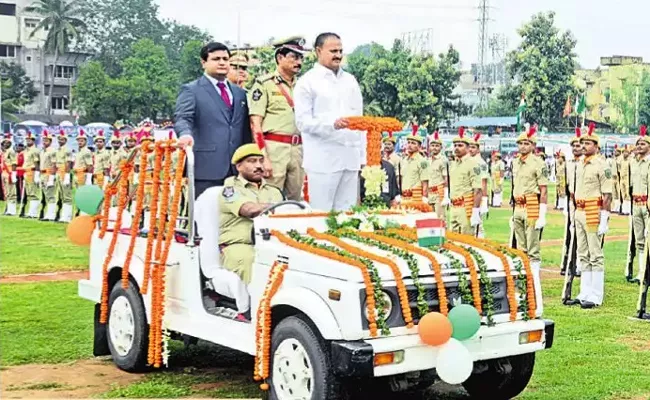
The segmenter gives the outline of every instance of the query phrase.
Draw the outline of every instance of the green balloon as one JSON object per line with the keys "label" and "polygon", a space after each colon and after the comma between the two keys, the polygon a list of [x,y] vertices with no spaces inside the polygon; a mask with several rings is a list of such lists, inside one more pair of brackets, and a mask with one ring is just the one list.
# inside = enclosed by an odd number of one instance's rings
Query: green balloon
{"label": "green balloon", "polygon": [[104,197],[104,194],[101,188],[95,185],[85,185],[77,188],[74,199],[76,205],[79,210],[89,215],[93,216],[97,214]]}
{"label": "green balloon", "polygon": [[481,318],[475,307],[467,304],[462,304],[452,308],[448,315],[448,319],[450,320],[453,329],[452,333],[452,337],[460,341],[469,339],[477,333],[481,324]]}

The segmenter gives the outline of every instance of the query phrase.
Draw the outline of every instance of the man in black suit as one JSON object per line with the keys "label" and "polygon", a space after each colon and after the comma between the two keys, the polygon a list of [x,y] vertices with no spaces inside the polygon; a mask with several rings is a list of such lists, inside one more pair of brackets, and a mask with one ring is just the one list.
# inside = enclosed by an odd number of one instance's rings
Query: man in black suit
{"label": "man in black suit", "polygon": [[226,78],[230,68],[230,50],[224,44],[212,42],[202,48],[200,55],[205,74],[193,82],[183,85],[177,99],[175,114],[175,130],[182,144],[192,145],[195,156],[195,196],[197,197],[206,189],[213,186],[221,186],[226,178],[235,174],[230,162],[235,150],[243,144],[252,142],[246,93],[243,89],[230,83]]}

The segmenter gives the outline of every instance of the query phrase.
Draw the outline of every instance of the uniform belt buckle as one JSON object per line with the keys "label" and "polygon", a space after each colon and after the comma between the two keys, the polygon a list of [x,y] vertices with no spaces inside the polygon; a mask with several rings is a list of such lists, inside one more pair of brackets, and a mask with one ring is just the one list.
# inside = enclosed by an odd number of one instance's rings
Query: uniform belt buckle
{"label": "uniform belt buckle", "polygon": [[301,140],[301,136],[299,135],[295,135],[295,134],[291,136],[291,145],[299,145]]}

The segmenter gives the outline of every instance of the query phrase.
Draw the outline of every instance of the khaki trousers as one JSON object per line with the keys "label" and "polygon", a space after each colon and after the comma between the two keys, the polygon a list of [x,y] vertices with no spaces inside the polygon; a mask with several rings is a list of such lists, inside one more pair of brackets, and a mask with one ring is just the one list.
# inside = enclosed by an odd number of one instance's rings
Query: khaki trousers
{"label": "khaki trousers", "polygon": [[10,182],[10,174],[4,173],[2,175],[2,181],[5,198],[5,201],[15,203],[17,199],[16,185],[15,182]]}
{"label": "khaki trousers", "polygon": [[293,145],[286,143],[277,142],[268,140],[266,142],[266,149],[272,165],[273,171],[272,177],[267,180],[269,184],[276,186],[284,192],[288,200],[302,201],[302,192],[304,180],[304,171],[302,167],[303,153],[302,145]]}
{"label": "khaki trousers", "polygon": [[586,219],[586,214],[584,210],[578,209],[575,214],[575,222],[577,246],[577,254],[580,261],[581,270],[590,272],[595,271],[604,271],[604,257],[602,245],[603,235],[598,235],[594,229],[587,226]]}
{"label": "khaki trousers", "polygon": [[250,244],[232,244],[221,249],[221,263],[224,268],[238,274],[244,283],[249,284],[251,280],[253,261],[254,263],[255,253],[254,246]]}
{"label": "khaki trousers", "polygon": [[56,181],[53,186],[48,187],[47,185],[50,175],[44,174],[41,177],[41,189],[44,197],[47,204],[52,204],[56,202],[56,188],[57,190]]}
{"label": "khaki trousers", "polygon": [[528,220],[526,209],[523,207],[516,207],[513,216],[513,226],[515,237],[517,244],[517,249],[524,251],[533,262],[541,262],[540,245],[540,231],[535,229],[535,220]]}
{"label": "khaki trousers", "polygon": [[56,198],[64,204],[72,204],[72,183],[68,186],[63,185],[63,179],[58,175],[57,175],[55,184],[57,193]]}
{"label": "khaki trousers", "polygon": [[635,238],[635,242],[637,251],[637,256],[641,259],[644,253],[645,239],[645,231],[648,221],[648,211],[646,206],[642,205],[637,205],[635,204],[632,211],[633,215],[633,226]]}
{"label": "khaki trousers", "polygon": [[450,217],[451,232],[458,233],[467,235],[476,236],[476,228],[471,227],[470,221],[467,217],[466,212],[464,206],[455,206],[451,208]]}

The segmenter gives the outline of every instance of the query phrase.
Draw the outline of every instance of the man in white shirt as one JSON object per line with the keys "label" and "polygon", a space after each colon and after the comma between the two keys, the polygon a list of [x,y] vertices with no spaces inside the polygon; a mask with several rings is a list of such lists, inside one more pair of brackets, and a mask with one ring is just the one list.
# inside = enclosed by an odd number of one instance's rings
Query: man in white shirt
{"label": "man in white shirt", "polygon": [[363,101],[360,88],[354,76],[342,70],[340,65],[343,55],[340,37],[334,33],[322,33],[317,37],[314,45],[319,62],[297,82],[294,92],[295,112],[296,123],[303,139],[303,166],[308,177],[309,199],[313,208],[327,211],[332,210],[341,211],[348,210],[357,203],[359,187],[359,171],[366,162],[366,132],[350,131],[345,118],[352,116],[361,116],[363,112]]}

